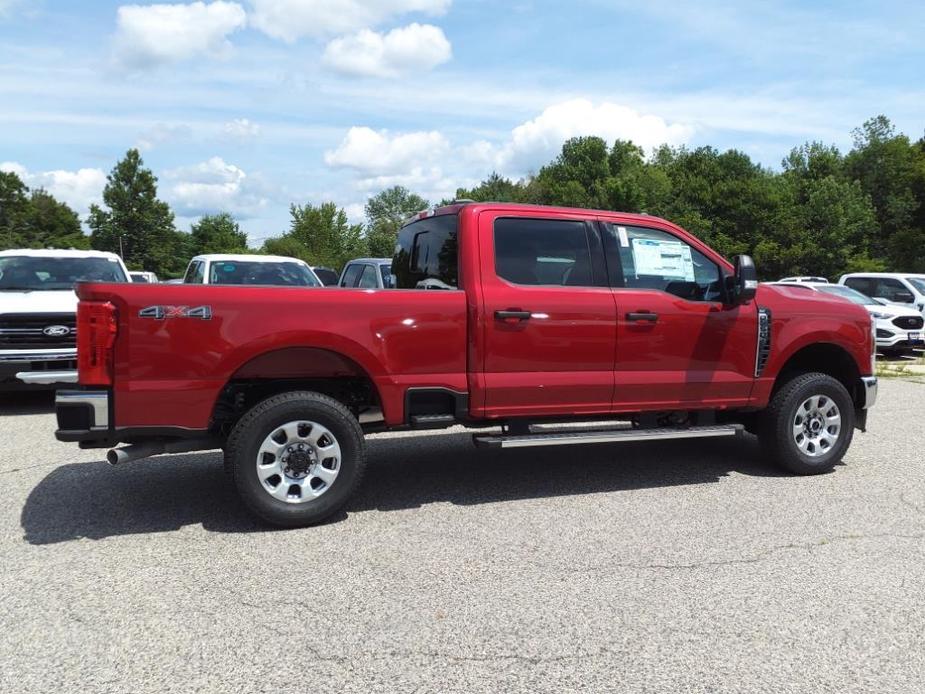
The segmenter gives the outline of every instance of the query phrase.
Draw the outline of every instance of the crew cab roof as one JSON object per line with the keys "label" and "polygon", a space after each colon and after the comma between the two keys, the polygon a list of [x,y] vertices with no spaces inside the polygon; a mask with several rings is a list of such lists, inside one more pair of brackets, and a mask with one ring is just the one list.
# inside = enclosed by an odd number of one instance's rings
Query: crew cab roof
{"label": "crew cab roof", "polygon": [[516,213],[531,212],[558,212],[579,215],[621,218],[621,221],[638,222],[642,225],[656,221],[674,225],[664,219],[643,213],[630,213],[617,211],[543,205],[528,203],[497,202],[456,201],[447,205],[421,211],[403,222],[401,226],[406,226],[411,223],[424,218],[449,214],[458,214],[463,208],[470,207],[483,208],[487,210]]}

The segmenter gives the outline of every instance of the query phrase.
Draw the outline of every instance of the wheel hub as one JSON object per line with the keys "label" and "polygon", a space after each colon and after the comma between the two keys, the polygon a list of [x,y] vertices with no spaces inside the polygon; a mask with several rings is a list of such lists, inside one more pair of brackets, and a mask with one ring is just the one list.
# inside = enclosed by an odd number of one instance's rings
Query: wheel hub
{"label": "wheel hub", "polygon": [[284,471],[290,476],[298,479],[303,478],[308,474],[311,468],[317,461],[317,457],[313,449],[302,444],[288,446],[282,460],[285,465]]}

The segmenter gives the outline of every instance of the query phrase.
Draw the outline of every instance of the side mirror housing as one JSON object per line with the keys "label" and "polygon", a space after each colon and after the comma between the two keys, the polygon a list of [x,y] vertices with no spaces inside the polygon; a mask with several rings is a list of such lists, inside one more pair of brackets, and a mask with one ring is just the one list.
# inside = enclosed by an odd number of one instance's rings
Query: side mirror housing
{"label": "side mirror housing", "polygon": [[744,304],[754,299],[756,294],[758,285],[757,274],[753,259],[749,255],[738,255],[733,258],[734,268],[735,267],[730,300],[733,305],[739,305]]}

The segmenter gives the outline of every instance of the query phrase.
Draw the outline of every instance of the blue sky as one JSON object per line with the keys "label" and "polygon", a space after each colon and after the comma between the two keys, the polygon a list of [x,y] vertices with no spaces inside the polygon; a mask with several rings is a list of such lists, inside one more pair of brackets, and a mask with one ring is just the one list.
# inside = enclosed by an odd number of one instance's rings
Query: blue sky
{"label": "blue sky", "polygon": [[776,167],[792,146],[811,139],[850,148],[851,130],[873,115],[886,113],[901,130],[918,139],[925,130],[925,2],[693,2],[594,0],[567,2],[460,0],[253,0],[163,3],[56,0],[0,0],[0,168],[18,171],[31,186],[44,186],[83,213],[99,196],[107,173],[128,147],[136,146],[159,178],[161,196],[172,204],[182,229],[204,213],[227,210],[237,217],[255,244],[288,228],[288,204],[334,200],[359,222],[366,197],[389,185],[402,184],[436,201],[496,170],[517,178],[550,160],[566,137],[583,134],[631,138],[648,148],[663,143],[740,148],[765,165]]}

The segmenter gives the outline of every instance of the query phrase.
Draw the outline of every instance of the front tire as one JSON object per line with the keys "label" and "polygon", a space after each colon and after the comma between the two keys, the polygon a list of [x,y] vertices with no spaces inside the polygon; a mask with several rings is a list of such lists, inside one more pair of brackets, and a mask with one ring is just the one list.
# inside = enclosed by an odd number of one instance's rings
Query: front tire
{"label": "front tire", "polygon": [[759,438],[762,448],[772,462],[795,474],[812,475],[830,471],[840,462],[852,441],[854,425],[854,404],[843,384],[830,376],[820,373],[807,373],[796,376],[784,384],[773,397],[768,407],[761,415]]}
{"label": "front tire", "polygon": [[294,391],[271,397],[257,404],[240,419],[230,434],[226,446],[226,462],[239,496],[250,512],[265,522],[282,527],[303,527],[320,523],[342,508],[360,483],[365,469],[365,442],[358,421],[343,404],[325,395],[309,391]]}

